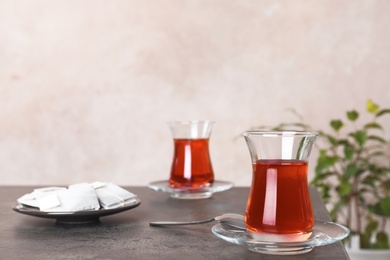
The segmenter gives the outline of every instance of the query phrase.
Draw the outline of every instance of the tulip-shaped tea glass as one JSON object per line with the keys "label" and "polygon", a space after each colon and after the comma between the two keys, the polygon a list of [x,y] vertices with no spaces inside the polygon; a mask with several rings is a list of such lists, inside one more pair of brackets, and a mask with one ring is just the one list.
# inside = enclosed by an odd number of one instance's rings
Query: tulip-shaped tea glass
{"label": "tulip-shaped tea glass", "polygon": [[314,225],[314,217],[309,193],[307,176],[308,168],[308,158],[318,133],[298,131],[248,131],[243,133],[249,149],[253,166],[253,172],[252,181],[245,214],[245,221],[247,229],[255,240],[269,241],[274,242],[283,242],[302,241],[308,238]]}
{"label": "tulip-shaped tea glass", "polygon": [[195,188],[199,188],[208,186],[212,184],[214,180],[214,175],[209,152],[209,139],[214,121],[174,121],[168,123],[174,140],[174,154],[171,169],[170,180],[169,180],[171,187],[176,188],[188,187]]}

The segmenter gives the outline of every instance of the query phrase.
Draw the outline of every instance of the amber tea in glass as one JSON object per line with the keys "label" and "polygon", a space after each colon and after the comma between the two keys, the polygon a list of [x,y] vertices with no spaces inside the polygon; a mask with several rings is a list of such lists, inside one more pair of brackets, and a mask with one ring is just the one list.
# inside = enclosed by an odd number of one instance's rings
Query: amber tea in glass
{"label": "amber tea in glass", "polygon": [[248,230],[253,234],[263,238],[267,234],[275,241],[300,241],[305,239],[314,225],[314,217],[309,193],[307,177],[308,167],[308,158],[317,134],[310,132],[282,131],[248,131],[243,134],[247,143],[251,155],[253,168],[252,181],[245,214],[245,222]]}
{"label": "amber tea in glass", "polygon": [[193,188],[209,186],[214,180],[214,175],[209,152],[209,139],[214,121],[176,121],[168,123],[173,136],[174,146],[174,154],[172,162],[170,177],[170,186],[176,188],[185,187],[189,187]]}

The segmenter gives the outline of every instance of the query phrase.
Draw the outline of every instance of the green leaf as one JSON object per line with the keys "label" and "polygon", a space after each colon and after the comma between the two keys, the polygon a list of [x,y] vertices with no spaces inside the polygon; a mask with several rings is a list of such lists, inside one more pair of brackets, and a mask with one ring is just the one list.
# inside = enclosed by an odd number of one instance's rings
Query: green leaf
{"label": "green leaf", "polygon": [[355,165],[351,164],[347,166],[345,172],[345,173],[347,177],[351,177],[356,176],[360,169]]}
{"label": "green leaf", "polygon": [[328,201],[329,200],[331,196],[330,197],[329,190],[330,190],[329,186],[325,185],[323,185],[321,186],[322,198],[326,201]]}
{"label": "green leaf", "polygon": [[334,137],[330,135],[327,135],[326,137],[330,144],[334,146],[336,146],[338,143],[337,139]]}
{"label": "green leaf", "polygon": [[382,157],[386,154],[382,151],[375,151],[373,152],[369,154],[368,153],[368,157],[372,157],[370,158],[375,157]]}
{"label": "green leaf", "polygon": [[384,109],[380,111],[375,115],[378,117],[379,117],[385,114],[390,113],[390,109]]}
{"label": "green leaf", "polygon": [[[386,187],[388,181],[390,181],[390,179],[388,180],[383,179],[388,177],[385,177],[390,173],[389,168],[385,167],[381,167],[375,164],[369,164],[368,166],[370,174],[373,176],[377,177],[381,184],[381,186]],[[385,189],[388,191],[390,191],[390,189]],[[386,194],[387,195],[388,195],[387,191]]]}
{"label": "green leaf", "polygon": [[349,145],[345,145],[344,150],[344,154],[346,158],[346,159],[351,160],[353,156],[355,151],[353,147],[352,146],[348,144]]}
{"label": "green leaf", "polygon": [[383,216],[390,217],[390,197],[386,197],[384,198],[383,198],[379,201],[373,206],[371,207],[371,211],[375,214],[381,216]]}
{"label": "green leaf", "polygon": [[378,111],[379,107],[378,105],[374,103],[370,98],[366,103],[366,108],[369,113],[374,114]]}
{"label": "green leaf", "polygon": [[386,216],[390,217],[390,197],[386,197],[386,198],[381,199],[379,202],[381,206],[382,210],[385,215]]}
{"label": "green leaf", "polygon": [[322,172],[318,174],[315,174],[315,176],[312,181],[311,183],[313,183],[311,184],[318,186],[316,185],[322,186],[318,184],[320,184],[321,180],[322,181],[331,176],[333,176],[333,172]]}
{"label": "green leaf", "polygon": [[311,183],[311,184],[318,188],[319,192],[321,193],[321,197],[326,204],[329,200],[331,196],[330,197],[329,191],[330,189],[328,185],[324,184],[313,184],[313,180]]}
{"label": "green leaf", "polygon": [[359,115],[359,113],[355,110],[351,110],[353,111],[347,111],[347,118],[351,121],[356,121],[358,119]]}
{"label": "green leaf", "polygon": [[340,130],[344,125],[342,121],[340,120],[331,120],[330,124],[331,126],[336,132]]}
{"label": "green leaf", "polygon": [[371,248],[371,241],[372,234],[378,227],[378,222],[371,218],[368,218],[367,220],[368,222],[364,230],[364,231],[360,236],[360,247],[363,248]]}
{"label": "green leaf", "polygon": [[337,188],[338,194],[339,192],[340,197],[344,197],[349,195],[351,193],[352,189],[352,185],[346,181],[342,181],[344,180],[340,181],[340,185]]}
{"label": "green leaf", "polygon": [[360,235],[360,248],[362,248],[366,249],[371,247],[370,244],[370,239],[372,234],[370,233],[364,233]]}
{"label": "green leaf", "polygon": [[368,175],[368,176],[363,179],[362,182],[364,184],[366,184],[372,187],[376,186],[375,185],[375,181],[376,181],[379,179],[375,176]]}
{"label": "green leaf", "polygon": [[389,240],[387,234],[384,232],[378,232],[376,235],[376,241],[373,245],[372,248],[377,249],[388,249],[390,248],[389,244]]}
{"label": "green leaf", "polygon": [[357,142],[361,147],[364,145],[367,139],[367,135],[365,131],[357,131],[351,134],[351,135]]}
{"label": "green leaf", "polygon": [[385,144],[387,141],[383,138],[379,136],[375,135],[370,135],[366,137],[368,138],[366,139],[370,140],[377,141],[383,144]]}
{"label": "green leaf", "polygon": [[365,228],[365,232],[370,234],[378,228],[378,222],[372,219],[371,218]]}
{"label": "green leaf", "polygon": [[381,129],[382,131],[383,127],[381,125],[375,122],[370,122],[372,123],[366,123],[368,124],[364,125],[364,129],[374,129],[372,128],[377,129]]}
{"label": "green leaf", "polygon": [[[383,187],[387,190],[390,190],[390,180],[388,180],[383,183]],[[388,172],[390,172],[389,170]]]}
{"label": "green leaf", "polygon": [[321,174],[322,172],[323,171],[328,169],[333,166],[337,161],[338,163],[339,157],[337,156],[327,156],[325,150],[323,150],[317,160],[317,164],[315,170],[317,174]]}
{"label": "green leaf", "polygon": [[331,215],[332,220],[336,222],[337,220],[338,213],[342,208],[345,205],[340,201],[338,201],[338,202],[334,204],[332,209],[329,212],[330,217]]}

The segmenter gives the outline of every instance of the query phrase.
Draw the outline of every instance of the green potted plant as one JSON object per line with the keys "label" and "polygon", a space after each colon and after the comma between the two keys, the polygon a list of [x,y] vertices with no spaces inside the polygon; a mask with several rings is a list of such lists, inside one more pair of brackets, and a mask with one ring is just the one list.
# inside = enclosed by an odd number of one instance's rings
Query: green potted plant
{"label": "green potted plant", "polygon": [[[390,250],[389,235],[386,231],[386,226],[390,219],[390,141],[385,138],[385,130],[379,119],[390,113],[390,108],[382,109],[369,99],[366,105],[365,115],[361,114],[356,110],[347,111],[344,118],[330,121],[331,131],[318,131],[319,135],[317,146],[319,153],[315,169],[315,175],[311,184],[319,189],[326,204],[333,221],[343,224],[351,230],[351,237],[359,237],[360,248],[367,249],[377,249],[382,252],[384,250],[388,254],[385,259],[389,259]],[[303,122],[279,124],[275,129],[300,128],[298,129],[314,130]],[[351,247],[351,241],[346,241],[346,248]]]}

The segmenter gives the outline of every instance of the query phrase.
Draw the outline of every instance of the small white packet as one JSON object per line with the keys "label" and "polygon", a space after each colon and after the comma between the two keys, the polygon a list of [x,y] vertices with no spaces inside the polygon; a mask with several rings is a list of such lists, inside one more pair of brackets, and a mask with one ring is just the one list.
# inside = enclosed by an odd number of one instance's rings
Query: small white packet
{"label": "small white packet", "polygon": [[68,189],[59,192],[55,194],[60,202],[60,205],[51,208],[47,205],[53,201],[43,201],[48,204],[40,204],[38,205],[42,211],[55,212],[72,212],[81,211],[96,210],[100,209],[100,206],[97,195],[94,188],[90,184],[86,183],[80,183],[78,184],[70,185]]}
{"label": "small white packet", "polygon": [[44,196],[37,199],[38,204],[40,211],[45,211],[50,209],[61,205],[61,203],[59,200],[57,195],[55,194],[49,194],[51,195]]}
{"label": "small white packet", "polygon": [[38,199],[57,193],[67,189],[64,187],[46,187],[44,188],[40,188],[36,189],[31,193],[26,194],[21,197],[17,199],[17,202],[22,204],[25,205],[33,207],[39,207]]}
{"label": "small white packet", "polygon": [[134,194],[112,183],[98,182],[92,183],[80,183],[71,185],[67,188],[63,187],[49,187],[36,189],[31,193],[24,195],[16,200],[20,203],[29,206],[38,208],[44,212],[54,212],[52,213],[97,210],[101,208],[108,209],[112,209],[136,202],[137,195]]}
{"label": "small white packet", "polygon": [[133,203],[136,201],[137,195],[134,194],[124,189],[119,186],[112,183],[93,182],[95,183],[90,184],[95,187],[95,190],[99,200],[101,206],[105,209],[110,209],[119,207],[123,206],[127,204]]}

